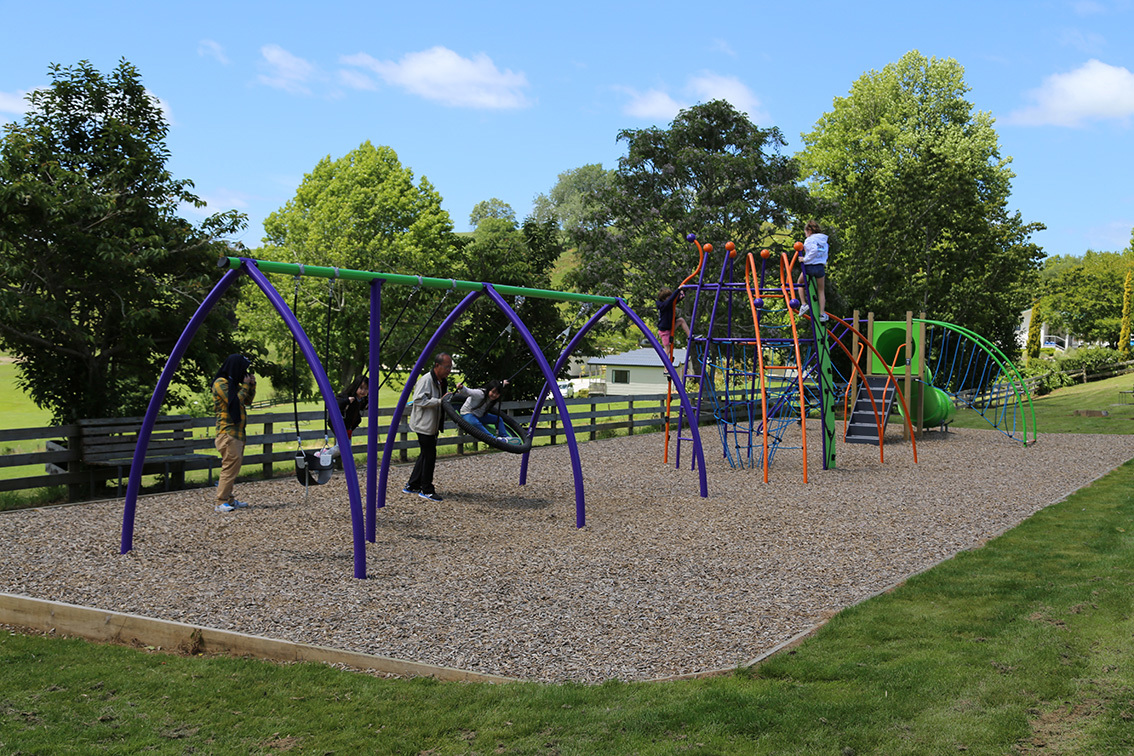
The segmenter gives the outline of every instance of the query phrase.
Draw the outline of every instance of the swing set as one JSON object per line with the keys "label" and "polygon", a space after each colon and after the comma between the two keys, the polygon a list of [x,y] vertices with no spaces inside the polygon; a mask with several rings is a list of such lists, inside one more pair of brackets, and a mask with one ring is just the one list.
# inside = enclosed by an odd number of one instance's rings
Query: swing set
{"label": "swing set", "polygon": [[[340,449],[351,515],[355,578],[366,578],[365,541],[376,542],[376,510],[384,506],[396,437],[417,376],[422,373],[447,333],[475,301],[484,296],[504,315],[531,354],[545,382],[526,428],[516,423],[525,439],[525,449],[512,450],[522,454],[518,484],[526,484],[531,444],[543,406],[549,399],[555,403],[566,440],[575,484],[576,527],[585,526],[585,497],[580,457],[567,406],[556,379],[588,332],[613,310],[621,311],[652,345],[678,392],[681,405],[687,417],[694,413],[682,381],[652,331],[621,297],[609,297],[478,282],[384,273],[258,260],[245,257],[222,257],[217,265],[228,269],[197,310],[176,343],[156,385],[138,435],[125,499],[120,554],[133,549],[133,533],[142,469],[152,430],[172,378],[193,337],[217,302],[239,277],[246,274],[261,290],[288,327],[299,350],[310,367],[324,402],[334,437]],[[413,286],[466,294],[445,318],[425,344],[410,373],[390,420],[378,467],[379,432],[377,396],[368,403],[367,466],[365,508],[346,426],[338,409],[337,396],[316,351],[293,312],[265,274],[316,277],[367,282],[370,288],[369,375],[379,375],[381,363],[381,294],[385,285]],[[503,297],[533,297],[598,305],[597,311],[569,338],[566,330],[557,341],[568,340],[552,365],[519,315]],[[700,496],[708,497],[706,470],[699,432],[694,424],[691,430]]]}

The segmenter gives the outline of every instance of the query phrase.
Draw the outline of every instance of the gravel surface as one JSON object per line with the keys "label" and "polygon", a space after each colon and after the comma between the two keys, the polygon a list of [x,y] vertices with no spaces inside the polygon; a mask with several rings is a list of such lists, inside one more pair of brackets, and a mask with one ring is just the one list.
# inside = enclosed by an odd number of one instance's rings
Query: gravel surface
{"label": "gravel surface", "polygon": [[1028,449],[990,430],[929,433],[918,445],[919,464],[899,436],[888,436],[885,465],[874,446],[839,445],[838,469],[823,471],[817,460],[818,427],[808,428],[813,451],[805,486],[799,450],[780,449],[765,485],[760,470],[733,470],[722,458],[713,428],[705,433],[710,498],[699,498],[696,473],[663,465],[660,433],[580,444],[587,494],[587,527],[575,529],[574,490],[566,446],[538,449],[532,454],[528,485],[518,486],[519,456],[495,453],[439,461],[435,480],[445,500],[438,504],[400,493],[409,468],[393,470],[388,506],[378,511],[377,543],[367,546],[368,580],[355,580],[347,489],[342,475],[305,495],[293,478],[237,485],[237,495],[253,506],[227,515],[214,513],[211,488],[145,498],[139,502],[133,552],[120,556],[121,501],[0,514],[0,591],[475,671],[541,681],[643,680],[738,666],[818,624],[836,612],[957,553],[978,546],[1134,456],[1134,436],[1044,435]]}

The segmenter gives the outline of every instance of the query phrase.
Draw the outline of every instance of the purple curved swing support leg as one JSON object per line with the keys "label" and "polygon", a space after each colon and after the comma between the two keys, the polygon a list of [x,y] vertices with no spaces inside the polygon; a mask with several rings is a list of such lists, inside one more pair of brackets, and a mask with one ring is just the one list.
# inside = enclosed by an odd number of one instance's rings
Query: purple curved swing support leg
{"label": "purple curved swing support leg", "polygon": [[[411,372],[390,420],[387,437],[383,452],[377,487],[377,494],[374,509],[385,506],[390,465],[400,423],[417,377],[438,344],[465,310],[481,295],[481,291],[470,291],[440,325],[423,349]],[[368,502],[367,518],[369,522],[375,520],[376,514],[371,507],[372,502]]]}
{"label": "purple curved swing support leg", "polygon": [[369,374],[373,387],[373,395],[369,398],[367,417],[367,485],[365,510],[367,515],[366,524],[366,539],[373,543],[376,539],[375,507],[377,486],[377,466],[379,390],[377,378],[380,362],[381,288],[384,280],[376,279],[371,282],[370,291]]}
{"label": "purple curved swing support leg", "polygon": [[120,552],[124,554],[132,550],[137,497],[139,493],[144,462],[153,427],[173,376],[190,343],[206,317],[226,291],[241,274],[240,269],[230,269],[204,299],[176,343],[163,369],[152,395],[138,435],[138,439],[131,464],[124,507]]}
{"label": "purple curved swing support leg", "polygon": [[694,464],[699,474],[700,488],[700,496],[708,498],[707,478],[704,458],[698,423],[682,380],[654,334],[623,300],[619,299],[619,307],[631,320],[647,338],[665,367],[678,394],[685,413],[690,420],[691,433],[694,445]]}
{"label": "purple curved swing support leg", "polygon": [[[565,401],[559,389],[552,370],[535,339],[516,313],[490,284],[485,284],[485,289],[488,295],[516,328],[529,349],[554,397],[560,416],[570,455],[576,491],[576,525],[579,529],[585,526],[585,503],[583,479],[577,443]],[[534,434],[535,424],[534,419],[529,425],[529,435]],[[546,392],[541,391],[541,397]]]}
{"label": "purple curved swing support leg", "polygon": [[336,441],[341,449],[346,449],[347,453],[340,456],[347,485],[351,513],[354,554],[354,577],[361,579],[366,578],[366,564],[363,513],[357,471],[353,457],[349,452],[349,439],[341,413],[338,407],[336,395],[315,350],[299,323],[282,298],[251,259],[242,259],[243,267],[267,297],[287,325],[309,365],[319,387]]}
{"label": "purple curved swing support leg", "polygon": [[[606,304],[601,307],[576,333],[568,343],[559,357],[552,371],[552,375],[556,376],[587,333],[613,308],[613,304]],[[538,421],[548,392],[551,386],[557,386],[557,380],[549,383],[546,382],[537,397],[529,427],[533,429]],[[525,485],[526,482],[530,450],[522,455],[519,481],[519,485]]]}

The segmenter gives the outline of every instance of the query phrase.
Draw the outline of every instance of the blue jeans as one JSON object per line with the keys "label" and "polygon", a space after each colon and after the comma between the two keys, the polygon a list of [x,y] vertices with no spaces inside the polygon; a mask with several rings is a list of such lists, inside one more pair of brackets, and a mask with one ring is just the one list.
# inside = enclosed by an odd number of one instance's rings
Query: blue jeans
{"label": "blue jeans", "polygon": [[[507,429],[498,415],[491,413],[487,413],[482,417],[478,417],[470,412],[461,416],[463,420],[471,426],[478,429],[491,436],[495,436],[508,435]],[[490,424],[496,428],[495,432],[486,425]]]}

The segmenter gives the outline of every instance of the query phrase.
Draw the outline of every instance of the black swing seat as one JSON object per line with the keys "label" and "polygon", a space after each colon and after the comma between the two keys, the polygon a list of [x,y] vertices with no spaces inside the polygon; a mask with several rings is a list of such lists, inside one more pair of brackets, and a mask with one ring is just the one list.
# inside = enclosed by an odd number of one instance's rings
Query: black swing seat
{"label": "black swing seat", "polygon": [[496,412],[514,437],[511,441],[502,440],[471,425],[463,418],[458,410],[450,400],[443,400],[441,404],[445,413],[463,432],[492,447],[502,451],[520,454],[530,451],[532,444],[532,437],[528,436],[523,426],[514,417],[502,412]]}
{"label": "black swing seat", "polygon": [[331,480],[334,471],[333,458],[330,453],[322,454],[318,451],[305,451],[301,449],[296,451],[295,462],[296,479],[305,486],[324,484]]}

